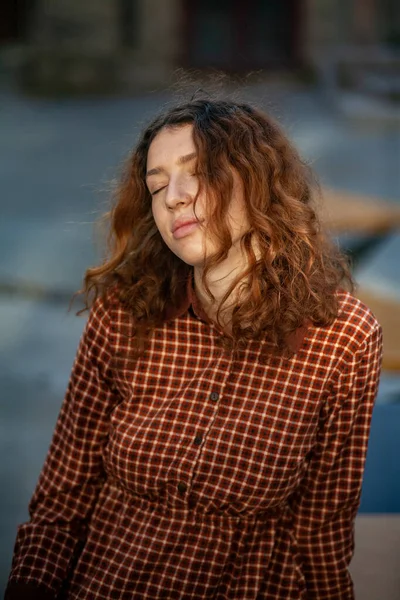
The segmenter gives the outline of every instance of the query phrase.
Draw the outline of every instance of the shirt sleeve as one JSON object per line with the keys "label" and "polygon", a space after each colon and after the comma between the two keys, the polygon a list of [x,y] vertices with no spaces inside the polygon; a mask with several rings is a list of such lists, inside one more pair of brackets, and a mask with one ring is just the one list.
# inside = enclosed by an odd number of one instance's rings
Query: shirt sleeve
{"label": "shirt sleeve", "polygon": [[354,550],[354,522],[360,501],[362,480],[368,443],[371,418],[379,380],[382,351],[381,327],[377,324],[361,345],[356,353],[346,360],[346,366],[335,383],[331,400],[332,410],[327,411],[326,419],[319,433],[317,443],[309,463],[306,475],[299,489],[291,501],[291,512],[307,589],[307,600],[354,600],[353,584],[348,569]]}
{"label": "shirt sleeve", "polygon": [[109,348],[110,331],[109,314],[99,299],[93,307],[81,339],[72,370],[68,387],[55,428],[52,441],[34,493],[29,506],[30,521],[20,526],[18,530],[6,598],[54,598],[68,576],[85,537],[88,521],[105,478],[103,467],[102,452],[108,438],[110,409],[117,403],[117,395],[111,388],[111,354]]}

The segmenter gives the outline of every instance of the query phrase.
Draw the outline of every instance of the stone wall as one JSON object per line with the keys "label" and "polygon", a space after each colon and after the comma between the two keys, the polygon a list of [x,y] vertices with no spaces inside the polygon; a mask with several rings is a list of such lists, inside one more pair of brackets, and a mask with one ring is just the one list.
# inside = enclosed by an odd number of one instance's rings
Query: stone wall
{"label": "stone wall", "polygon": [[29,44],[21,75],[22,85],[32,93],[104,93],[127,89],[132,90],[167,84],[171,73],[178,62],[180,51],[180,0],[131,0],[135,5],[132,43],[124,46],[121,28],[121,5],[115,0],[38,0],[30,27]]}
{"label": "stone wall", "polygon": [[21,73],[22,86],[32,93],[55,94],[90,92],[106,92],[114,90],[118,84],[117,69],[117,57],[119,45],[118,18],[114,0],[37,0],[29,30],[29,44]]}
{"label": "stone wall", "polygon": [[168,85],[174,70],[178,65],[182,49],[181,20],[181,0],[136,0],[138,20],[136,28],[137,38],[132,49],[123,49],[121,56],[121,79],[124,85],[131,89],[163,85]]}
{"label": "stone wall", "polygon": [[[66,93],[132,91],[167,86],[184,53],[185,36],[181,0],[71,0],[37,0],[36,7],[31,23],[28,48],[21,74],[21,82],[27,89],[39,93]],[[383,37],[382,28],[387,27],[389,8],[396,0],[347,0],[303,0],[305,15],[301,38],[305,46],[302,53],[307,64],[318,71],[328,87],[332,85],[334,76],[333,71],[341,55],[358,48],[374,45]],[[124,44],[121,23],[121,5],[122,1],[133,2],[135,21],[132,25],[132,43]],[[386,20],[382,17],[384,4],[386,7]]]}

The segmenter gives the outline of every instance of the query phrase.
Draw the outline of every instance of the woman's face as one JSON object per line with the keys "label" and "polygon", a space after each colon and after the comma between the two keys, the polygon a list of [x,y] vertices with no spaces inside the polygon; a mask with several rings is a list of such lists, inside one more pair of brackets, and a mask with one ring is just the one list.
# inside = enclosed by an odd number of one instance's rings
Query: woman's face
{"label": "woman's face", "polygon": [[[150,145],[147,158],[147,169],[146,182],[152,198],[152,213],[158,229],[164,241],[173,253],[186,263],[199,268],[204,264],[205,253],[212,254],[215,249],[215,245],[207,232],[205,204],[208,196],[205,191],[199,195],[196,204],[196,216],[194,212],[194,200],[199,188],[199,182],[196,174],[197,162],[196,150],[192,135],[192,124],[178,127],[161,129]],[[233,250],[238,249],[240,239],[249,228],[244,202],[242,184],[237,174],[233,172],[234,186],[227,218],[227,222],[231,232],[233,244]],[[233,260],[236,252],[229,252]]]}

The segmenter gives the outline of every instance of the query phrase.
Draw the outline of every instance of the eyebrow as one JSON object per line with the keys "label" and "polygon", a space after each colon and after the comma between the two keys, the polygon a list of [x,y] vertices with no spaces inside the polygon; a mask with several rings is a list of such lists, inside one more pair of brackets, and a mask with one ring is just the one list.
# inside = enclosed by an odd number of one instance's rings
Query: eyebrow
{"label": "eyebrow", "polygon": [[[196,158],[197,158],[197,154],[198,153],[194,152],[189,154],[181,156],[177,161],[177,164],[182,165],[187,163],[190,162]],[[166,172],[164,168],[160,167],[156,167],[154,168],[149,170],[146,174],[146,178],[147,178],[153,175],[157,175]]]}

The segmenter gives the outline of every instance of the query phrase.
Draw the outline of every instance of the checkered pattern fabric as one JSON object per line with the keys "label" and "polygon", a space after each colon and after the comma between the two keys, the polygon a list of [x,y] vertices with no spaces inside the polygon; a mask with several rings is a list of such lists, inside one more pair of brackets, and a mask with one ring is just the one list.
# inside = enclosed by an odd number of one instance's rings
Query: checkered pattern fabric
{"label": "checkered pattern fabric", "polygon": [[8,591],[8,598],[64,598],[80,600],[111,599],[137,599],[352,600],[353,588],[347,568],[353,552],[353,522],[358,506],[371,417],[378,382],[382,347],[380,327],[367,308],[345,292],[340,292],[341,313],[331,327],[308,327],[293,358],[272,357],[265,342],[252,342],[235,357],[220,346],[221,333],[206,317],[190,293],[163,325],[153,331],[147,352],[137,360],[131,357],[135,342],[130,314],[114,297],[106,306],[100,299],[92,308],[78,351],[49,452],[30,506],[31,521],[19,527]]}

